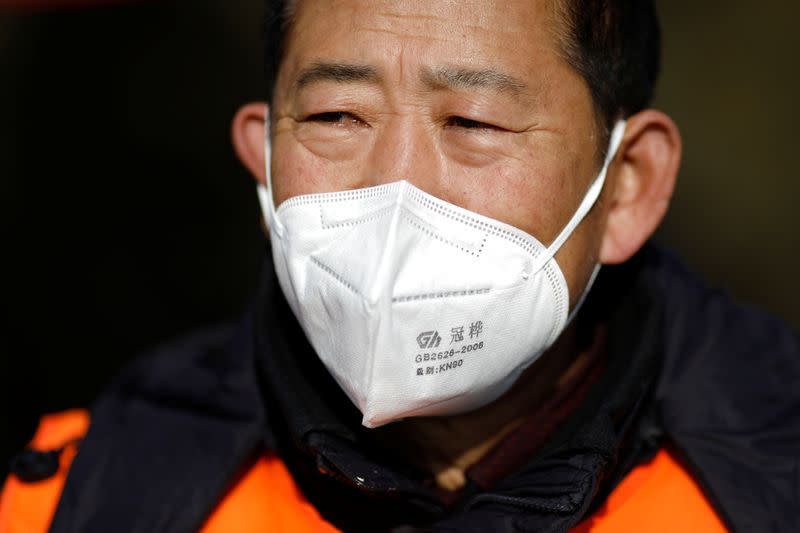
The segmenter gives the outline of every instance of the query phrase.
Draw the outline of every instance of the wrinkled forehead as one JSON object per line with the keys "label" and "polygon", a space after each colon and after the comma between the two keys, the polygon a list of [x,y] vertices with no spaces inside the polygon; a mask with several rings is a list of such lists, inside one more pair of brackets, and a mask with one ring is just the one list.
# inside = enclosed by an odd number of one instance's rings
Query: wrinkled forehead
{"label": "wrinkled forehead", "polygon": [[302,58],[329,56],[366,62],[391,59],[396,66],[403,67],[402,61],[410,58],[409,62],[470,63],[486,66],[503,66],[521,76],[542,68],[541,61],[557,59],[556,17],[552,7],[553,0],[507,0],[501,1],[465,0],[297,0],[288,7],[289,29],[285,42],[285,59],[289,65]]}

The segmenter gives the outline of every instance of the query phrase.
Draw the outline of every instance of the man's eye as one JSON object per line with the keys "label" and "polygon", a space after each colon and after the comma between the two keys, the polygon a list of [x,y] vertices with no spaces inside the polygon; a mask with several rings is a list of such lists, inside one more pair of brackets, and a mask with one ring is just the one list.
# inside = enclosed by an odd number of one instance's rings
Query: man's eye
{"label": "man's eye", "polygon": [[337,125],[356,124],[360,124],[362,120],[348,112],[324,112],[310,115],[306,118],[307,121],[328,123]]}
{"label": "man's eye", "polygon": [[452,116],[447,119],[446,126],[463,128],[468,129],[486,129],[499,130],[503,128],[475,120],[457,116]]}

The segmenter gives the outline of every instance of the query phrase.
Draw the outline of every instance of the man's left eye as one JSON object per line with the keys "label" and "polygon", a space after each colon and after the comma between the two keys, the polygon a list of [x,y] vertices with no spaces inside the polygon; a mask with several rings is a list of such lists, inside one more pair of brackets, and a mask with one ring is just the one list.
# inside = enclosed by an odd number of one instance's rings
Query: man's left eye
{"label": "man's left eye", "polygon": [[458,116],[453,116],[448,118],[445,125],[449,127],[457,127],[467,129],[481,129],[502,130],[503,128],[483,122]]}
{"label": "man's left eye", "polygon": [[347,112],[333,111],[335,112],[323,112],[310,115],[304,120],[311,122],[315,122],[328,123],[336,125],[356,124],[362,122],[359,118],[351,113]]}

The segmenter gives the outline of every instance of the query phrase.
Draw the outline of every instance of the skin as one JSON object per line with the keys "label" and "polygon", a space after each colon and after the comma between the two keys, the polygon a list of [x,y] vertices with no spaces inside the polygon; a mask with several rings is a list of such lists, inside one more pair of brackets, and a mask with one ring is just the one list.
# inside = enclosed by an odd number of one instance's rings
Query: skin
{"label": "skin", "polygon": [[[588,86],[561,56],[558,46],[559,25],[552,0],[521,0],[508,2],[417,0],[301,0],[298,4],[277,79],[271,117],[273,190],[276,205],[295,195],[362,188],[405,179],[429,193],[451,203],[510,224],[549,244],[570,219],[600,168],[601,135]],[[679,165],[681,145],[677,127],[665,114],[647,109],[629,118],[622,146],[612,164],[600,200],[555,257],[569,285],[571,304],[577,303],[595,263],[623,263],[641,247],[665,215]],[[375,436],[400,449],[415,449],[414,462],[430,471],[442,487],[453,491],[465,483],[463,472],[554,391],[563,376],[581,366],[574,331],[568,328],[553,347],[527,371],[507,394],[485,408],[459,416],[407,420],[375,431]],[[263,130],[265,126],[265,104],[249,104],[240,110],[233,122],[233,141],[239,157],[259,181],[264,182]]]}

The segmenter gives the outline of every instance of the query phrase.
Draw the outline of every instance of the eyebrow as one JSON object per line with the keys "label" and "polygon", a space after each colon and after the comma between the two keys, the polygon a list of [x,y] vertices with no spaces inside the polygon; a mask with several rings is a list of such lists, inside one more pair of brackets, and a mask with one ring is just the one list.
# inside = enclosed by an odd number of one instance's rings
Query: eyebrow
{"label": "eyebrow", "polygon": [[423,80],[428,87],[435,90],[444,88],[459,89],[480,89],[487,88],[502,93],[506,93],[516,97],[526,90],[527,86],[522,80],[492,69],[475,69],[456,67],[445,67],[434,70],[423,69]]}
{"label": "eyebrow", "polygon": [[[429,88],[435,90],[450,88],[458,90],[471,89],[488,89],[518,97],[528,88],[524,81],[493,69],[475,69],[464,67],[442,67],[437,69],[423,68],[421,75],[422,82]],[[327,81],[338,83],[379,83],[382,79],[377,69],[368,65],[334,62],[316,62],[300,71],[296,83],[296,89],[302,89],[316,82]]]}
{"label": "eyebrow", "polygon": [[316,62],[301,71],[297,79],[296,85],[299,90],[318,81],[330,81],[338,83],[359,82],[376,83],[380,81],[380,77],[377,70],[371,66],[342,63],[320,62]]}

